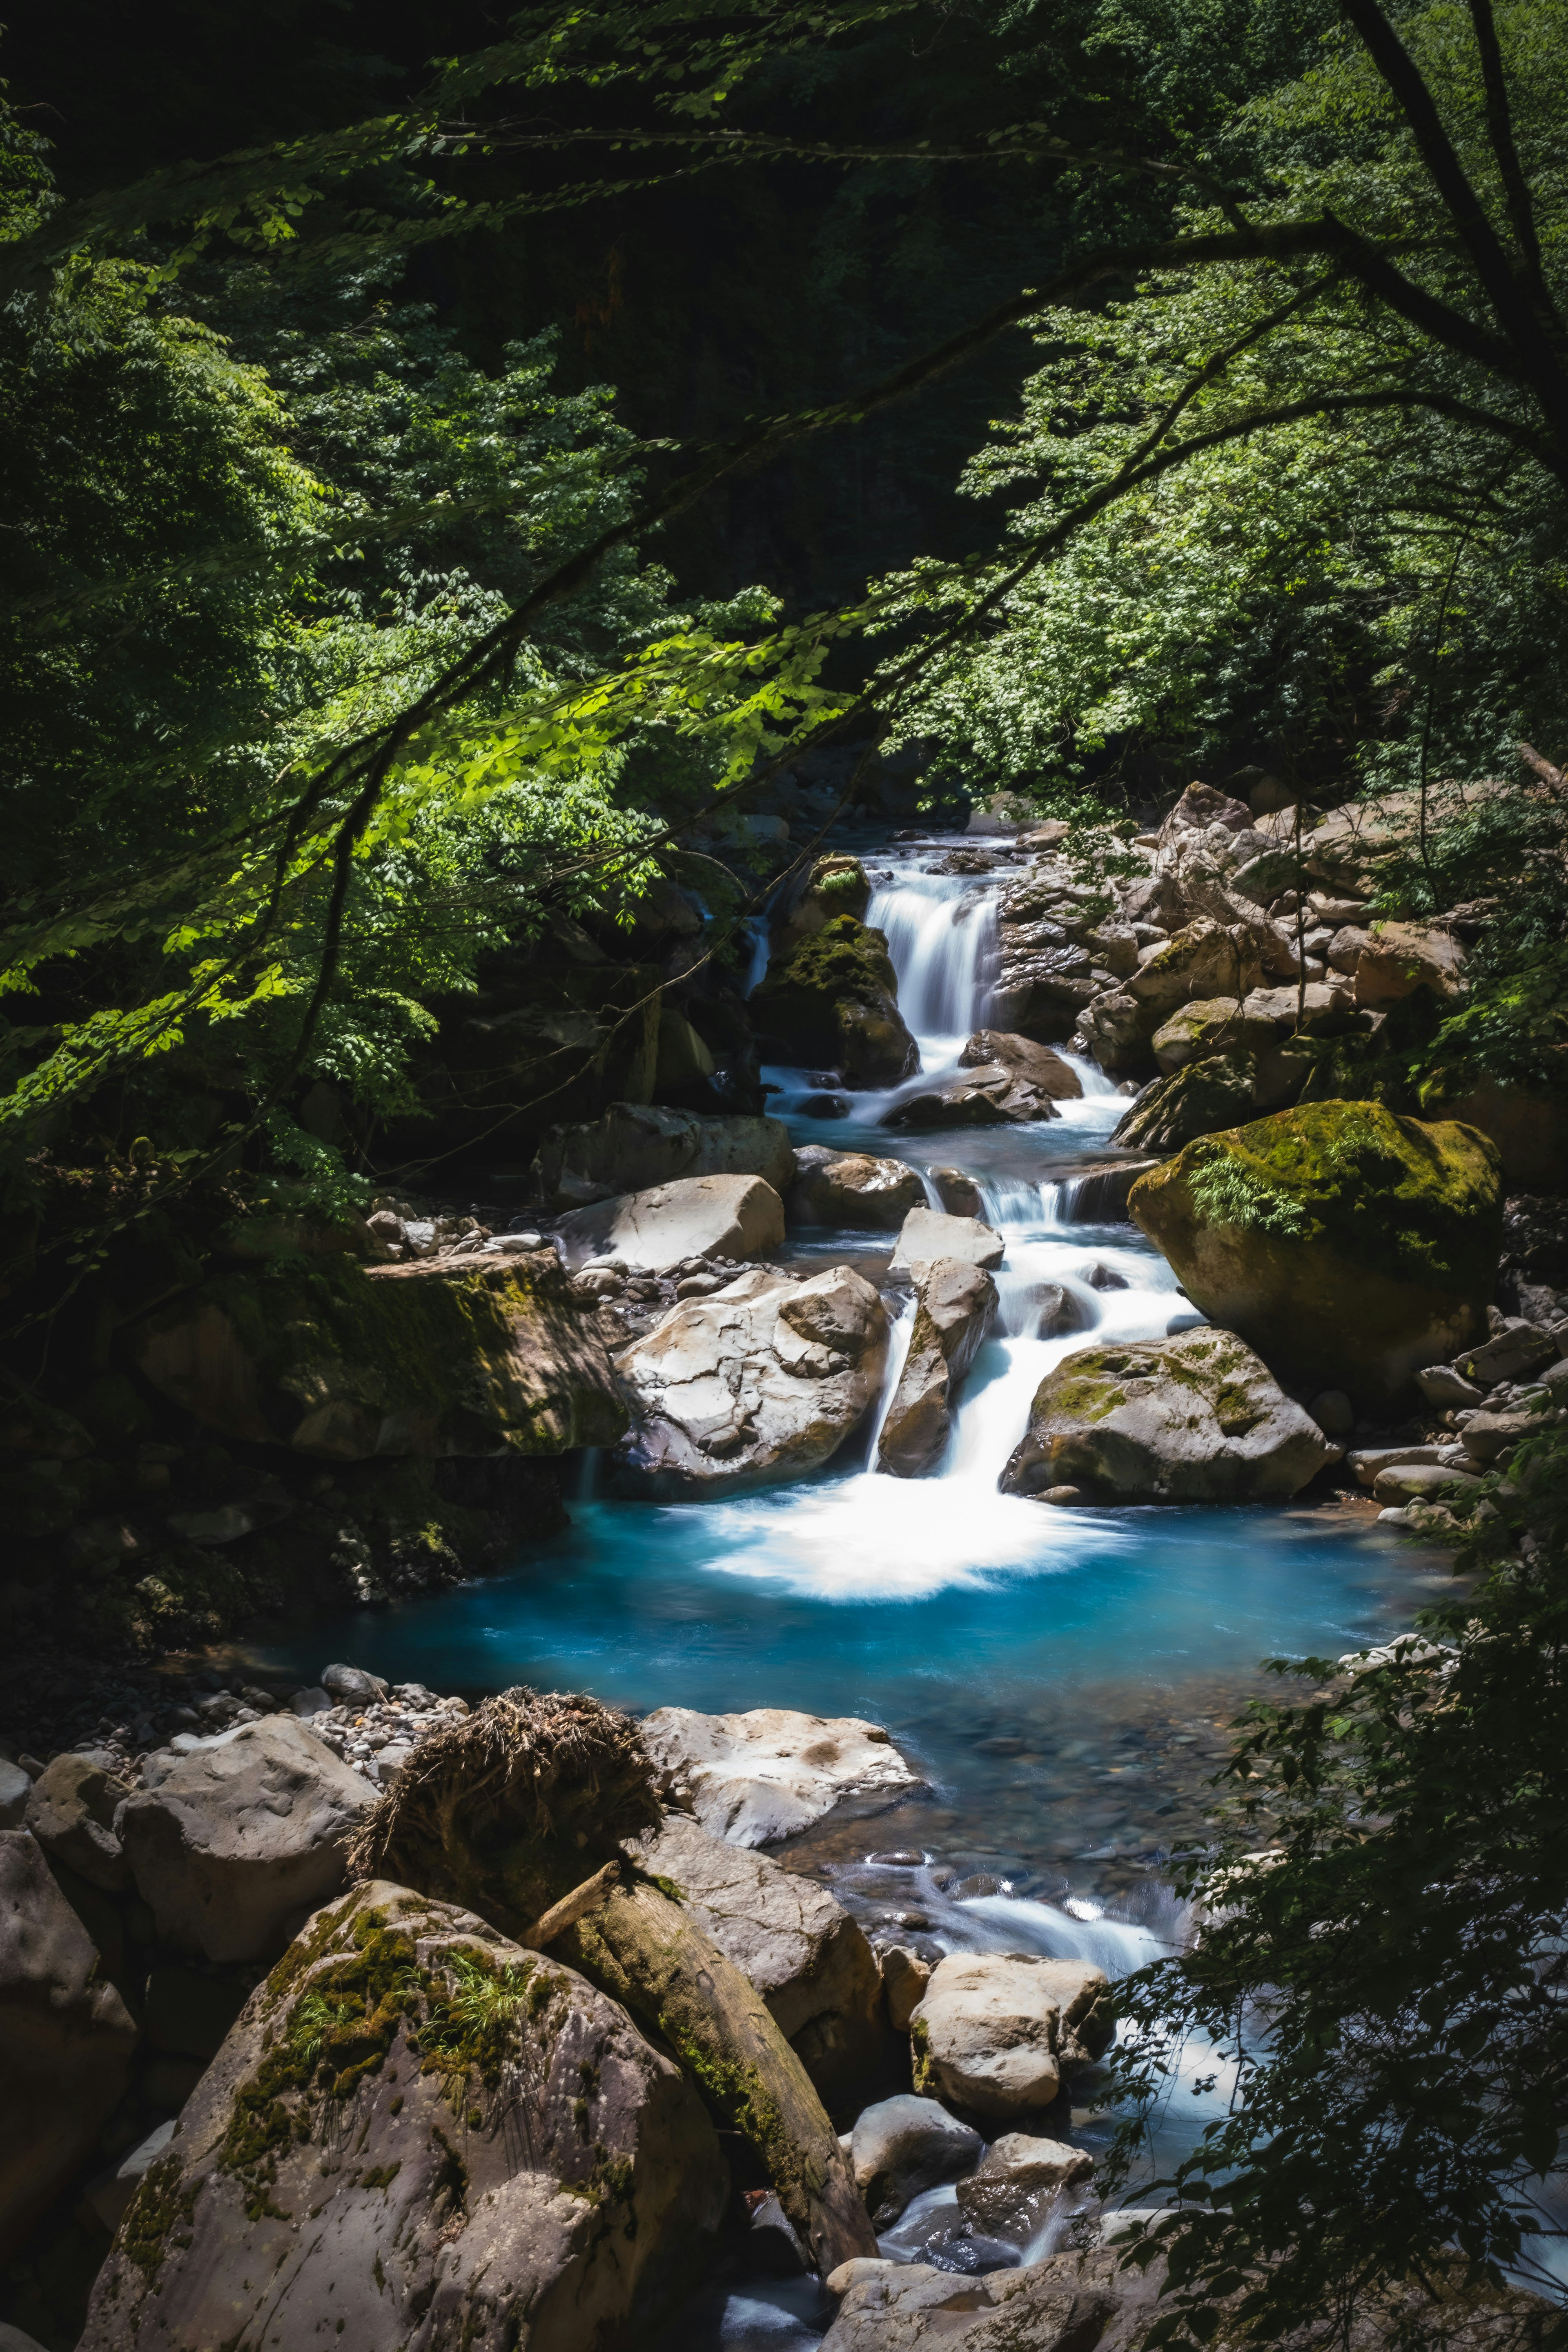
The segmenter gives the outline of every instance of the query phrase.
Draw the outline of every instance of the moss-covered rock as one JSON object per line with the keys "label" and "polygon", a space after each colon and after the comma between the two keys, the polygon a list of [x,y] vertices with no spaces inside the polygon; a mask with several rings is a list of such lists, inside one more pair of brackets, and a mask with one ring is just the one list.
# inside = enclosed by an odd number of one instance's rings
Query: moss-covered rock
{"label": "moss-covered rock", "polygon": [[783,1057],[801,1065],[819,1064],[838,1069],[850,1084],[870,1088],[893,1085],[919,1070],[919,1051],[898,1010],[896,979],[884,935],[844,913],[826,919],[821,929],[778,955],[751,1000],[755,1021]]}
{"label": "moss-covered rock", "polygon": [[149,1381],[209,1427],[229,1437],[348,1462],[377,1455],[531,1455],[613,1444],[626,1425],[603,1341],[574,1301],[553,1249],[495,1261],[404,1265],[366,1271],[346,1259],[214,1278],[146,1322],[137,1339],[137,1366]]}
{"label": "moss-covered rock", "polygon": [[728,2193],[725,2160],[700,2099],[672,2060],[651,2048],[620,2008],[568,1969],[510,1942],[467,1911],[375,1883],[318,1912],[249,2000],[184,2109],[175,2138],[138,2188],[96,2286],[82,2344],[90,2352],[130,2352],[137,2344],[409,2346],[528,2346],[531,2352],[572,2352],[641,2340],[701,2272]]}
{"label": "moss-covered rock", "polygon": [[1231,1332],[1204,1328],[1162,1341],[1110,1344],[1077,1350],[1052,1370],[1035,1394],[1026,1433],[1010,1458],[1000,1482],[1003,1492],[1031,1496],[1061,1486],[1076,1486],[1100,1498],[1169,1502],[1236,1501],[1289,1497],[1341,1454],[1306,1412],[1284,1394],[1261,1360]]}
{"label": "moss-covered rock", "polygon": [[1140,1178],[1129,1196],[1130,1213],[1169,1259],[1195,1306],[1247,1341],[1281,1377],[1307,1390],[1342,1389],[1364,1409],[1391,1402],[1421,1366],[1448,1359],[1484,1338],[1498,1259],[1501,1213],[1499,1154],[1485,1136],[1459,1123],[1425,1124],[1370,1102],[1313,1102],[1189,1143],[1172,1162]]}

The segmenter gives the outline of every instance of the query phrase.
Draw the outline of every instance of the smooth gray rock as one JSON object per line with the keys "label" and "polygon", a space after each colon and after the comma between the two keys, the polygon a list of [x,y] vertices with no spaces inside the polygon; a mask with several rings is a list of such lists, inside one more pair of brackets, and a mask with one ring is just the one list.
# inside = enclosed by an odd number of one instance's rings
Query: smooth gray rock
{"label": "smooth gray rock", "polygon": [[787,1129],[781,1119],[750,1115],[710,1116],[658,1104],[611,1103],[595,1121],[552,1127],[543,1137],[532,1169],[539,1196],[547,1209],[561,1213],[679,1181],[719,1175],[758,1176],[782,1194],[792,1181],[793,1153]]}
{"label": "smooth gray rock", "polygon": [[850,1267],[835,1265],[804,1282],[754,1268],[710,1296],[682,1300],[647,1333],[622,1349],[616,1361],[622,1390],[631,1408],[631,1427],[610,1458],[611,1475],[620,1491],[661,1499],[747,1488],[814,1471],[830,1459],[858,1425],[881,1388],[889,1336],[889,1318],[874,1287]]}
{"label": "smooth gray rock", "polygon": [[124,2092],[137,2031],[120,1993],[103,1979],[101,1958],[84,1926],[57,1885],[41,1845],[25,1830],[0,1831],[0,2108],[6,2127],[0,2137],[0,2262],[7,2261],[26,2242],[34,2223],[89,2157],[106,2118]]}
{"label": "smooth gray rock", "polygon": [[852,2128],[850,2152],[857,2182],[877,2229],[889,2229],[917,2195],[973,2168],[984,2147],[979,2133],[952,2116],[934,2098],[902,2093],[864,2109]]}
{"label": "smooth gray rock", "polygon": [[916,1208],[905,1218],[891,1261],[893,1269],[914,1271],[941,1260],[954,1260],[993,1270],[1002,1264],[1005,1247],[1000,1234],[976,1217],[951,1215],[925,1208]]}
{"label": "smooth gray rock", "polygon": [[153,1911],[161,1940],[218,1962],[268,1958],[282,1948],[300,1916],[335,1895],[343,1882],[347,1841],[375,1800],[370,1786],[291,1715],[270,1716],[187,1754],[153,1789],[131,1797],[121,1814],[121,1835],[140,1894]]}
{"label": "smooth gray rock", "polygon": [[822,1146],[807,1146],[794,1153],[794,1181],[785,1205],[792,1223],[897,1232],[910,1210],[925,1202],[924,1187],[918,1173],[902,1161],[860,1153],[839,1153]]}
{"label": "smooth gray rock", "polygon": [[24,1824],[25,1813],[33,1785],[30,1776],[17,1764],[0,1756],[0,1830],[20,1829]]}
{"label": "smooth gray rock", "polygon": [[1463,1377],[1485,1389],[1516,1381],[1550,1366],[1558,1350],[1545,1330],[1517,1318],[1509,1320],[1501,1332],[1458,1360],[1455,1367]]}
{"label": "smooth gray rock", "polygon": [[[333,1704],[364,1706],[379,1703],[386,1697],[388,1687],[384,1681],[352,1664],[330,1664],[321,1672],[321,1686]],[[300,1708],[297,1705],[293,1711],[301,1715],[318,1710]]]}
{"label": "smooth gray rock", "polygon": [[33,1785],[25,1807],[24,1824],[49,1853],[108,1893],[124,1893],[131,1885],[131,1872],[113,1826],[117,1806],[130,1794],[129,1786],[82,1754],[58,1756]]}
{"label": "smooth gray rock", "polygon": [[1101,1970],[1078,1961],[1021,1955],[949,1954],[938,1964],[911,2021],[915,2088],[987,2119],[1002,2120],[1047,2106],[1056,2100],[1066,2074],[1098,2059],[1114,2037],[1114,2014],[1110,1983]]}
{"label": "smooth gray rock", "polygon": [[1343,1452],[1279,1386],[1259,1359],[1232,1333],[1205,1327],[1158,1341],[1103,1344],[1075,1351],[1046,1376],[1033,1400],[1027,1431],[1001,1475],[1002,1491],[1026,1496],[1068,1484],[1101,1496],[1168,1502],[1258,1499],[1292,1495]]}
{"label": "smooth gray rock", "polygon": [[[700,2098],[672,2061],[650,2049],[622,2009],[562,1965],[510,1943],[472,1915],[384,1884],[371,1884],[316,1917],[289,1972],[263,1981],[186,2104],[172,2145],[148,2173],[95,2286],[79,2352],[135,2352],[151,2342],[190,2347],[231,2343],[338,2344],[349,2352],[518,2344],[531,2352],[582,2352],[651,2332],[706,2262],[727,2196],[727,2168]],[[452,2043],[449,1997],[465,1985],[494,1988],[489,2067]],[[367,1947],[397,2000],[367,2021],[355,1981]],[[237,2158],[225,2143],[244,2101],[254,2153]]]}
{"label": "smooth gray rock", "polygon": [[913,1951],[902,1946],[890,1946],[880,1951],[880,1965],[887,2002],[889,2023],[895,2032],[907,2032],[914,2009],[918,2006],[931,1977],[931,1968]]}
{"label": "smooth gray rock", "polygon": [[658,1767],[658,1791],[666,1802],[691,1813],[712,1835],[750,1849],[797,1833],[847,1801],[865,1811],[878,1810],[923,1784],[881,1727],[860,1718],[826,1718],[795,1711],[766,1708],[715,1717],[679,1707],[659,1707],[643,1720],[642,1740]]}
{"label": "smooth gray rock", "polygon": [[588,1259],[618,1255],[632,1265],[659,1273],[691,1257],[724,1257],[741,1261],[765,1255],[780,1247],[784,1238],[784,1204],[776,1190],[759,1176],[727,1174],[680,1180],[616,1198],[572,1213],[559,1220],[555,1234],[568,1265],[574,1268]]}
{"label": "smooth gray rock", "polygon": [[918,1269],[914,1320],[905,1360],[878,1440],[878,1469],[902,1477],[920,1476],[939,1465],[951,1436],[956,1391],[995,1318],[998,1295],[993,1276],[979,1266],[960,1260],[938,1259]]}
{"label": "smooth gray rock", "polygon": [[682,1908],[754,1985],[817,2087],[829,2099],[878,2066],[888,2038],[880,1971],[861,1927],[821,1884],[712,1834],[693,1819],[670,1811],[659,1832],[647,1833],[633,1849],[642,1868],[679,1887]]}
{"label": "smooth gray rock", "polygon": [[1450,1365],[1437,1364],[1416,1371],[1413,1377],[1426,1402],[1441,1409],[1480,1405],[1486,1392],[1480,1385],[1467,1379]]}
{"label": "smooth gray rock", "polygon": [[979,2278],[924,2264],[845,2264],[827,2284],[843,2291],[839,2312],[821,2344],[820,2352],[1121,2352],[1135,2344],[1151,2319],[1156,2286],[1142,2273],[1119,2272],[1114,2255],[1057,2255],[1037,2265],[994,2271]]}

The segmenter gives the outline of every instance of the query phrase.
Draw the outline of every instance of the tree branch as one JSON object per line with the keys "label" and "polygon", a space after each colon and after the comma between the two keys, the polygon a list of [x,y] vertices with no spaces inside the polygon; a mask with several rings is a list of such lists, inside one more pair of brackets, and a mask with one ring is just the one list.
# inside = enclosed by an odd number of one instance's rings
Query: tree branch
{"label": "tree branch", "polygon": [[1470,14],[1482,68],[1489,136],[1502,181],[1510,218],[1535,296],[1554,323],[1561,323],[1542,273],[1542,257],[1532,201],[1516,146],[1501,55],[1490,0],[1469,0]]}
{"label": "tree branch", "polygon": [[1511,269],[1503,248],[1443,126],[1435,101],[1417,68],[1375,0],[1342,0],[1342,6],[1362,37],[1380,74],[1406,117],[1424,163],[1456,226],[1480,284],[1528,381],[1532,384],[1552,434],[1568,457],[1568,378],[1549,341],[1534,307]]}

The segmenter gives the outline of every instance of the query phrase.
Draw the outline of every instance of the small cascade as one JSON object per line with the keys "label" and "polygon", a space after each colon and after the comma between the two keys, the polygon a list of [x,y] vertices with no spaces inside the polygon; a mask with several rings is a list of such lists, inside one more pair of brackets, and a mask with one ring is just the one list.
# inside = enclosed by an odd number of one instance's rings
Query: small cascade
{"label": "small cascade", "polygon": [[865,919],[885,933],[899,983],[900,1009],[921,1045],[925,1068],[953,1059],[963,1040],[983,1022],[998,968],[995,894],[964,877],[929,877],[915,871],[875,890]]}

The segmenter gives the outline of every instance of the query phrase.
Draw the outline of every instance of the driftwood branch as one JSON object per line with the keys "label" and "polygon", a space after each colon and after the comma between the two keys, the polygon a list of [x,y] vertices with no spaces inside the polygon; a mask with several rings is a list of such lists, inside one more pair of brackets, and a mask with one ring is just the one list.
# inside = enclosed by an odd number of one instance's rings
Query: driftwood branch
{"label": "driftwood branch", "polygon": [[578,1887],[549,1907],[517,1940],[530,1949],[543,1950],[567,1929],[594,1911],[621,1876],[621,1863],[613,1859]]}

